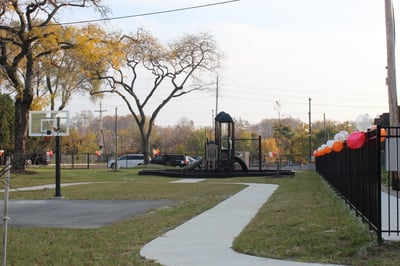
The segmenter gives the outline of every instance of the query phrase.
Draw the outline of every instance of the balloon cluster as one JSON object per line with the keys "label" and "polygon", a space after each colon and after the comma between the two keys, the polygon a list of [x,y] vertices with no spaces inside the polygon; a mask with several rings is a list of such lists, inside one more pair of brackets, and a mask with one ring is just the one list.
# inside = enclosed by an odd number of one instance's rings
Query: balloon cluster
{"label": "balloon cluster", "polygon": [[[357,130],[349,134],[349,133],[345,131],[341,131],[335,135],[333,140],[328,140],[325,144],[321,145],[318,149],[314,151],[314,158],[328,154],[332,152],[339,152],[343,150],[346,146],[351,149],[359,149],[365,144],[366,140],[366,133],[368,130],[373,128],[372,123],[372,119],[368,114],[364,114],[357,117],[356,122],[355,120]],[[385,141],[386,133],[385,129],[381,128],[381,142]]]}

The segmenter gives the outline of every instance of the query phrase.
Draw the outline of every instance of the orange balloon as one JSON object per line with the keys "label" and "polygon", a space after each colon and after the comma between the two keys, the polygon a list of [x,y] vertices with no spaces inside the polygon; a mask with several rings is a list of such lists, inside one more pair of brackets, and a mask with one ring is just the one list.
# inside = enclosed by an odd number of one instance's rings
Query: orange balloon
{"label": "orange balloon", "polygon": [[324,153],[327,154],[331,153],[332,151],[333,150],[329,147],[327,145],[324,149]]}
{"label": "orange balloon", "polygon": [[387,134],[386,130],[383,128],[381,128],[380,131],[381,136],[380,140],[381,142],[385,141]]}
{"label": "orange balloon", "polygon": [[343,150],[343,142],[339,141],[336,141],[332,146],[332,150],[335,152],[339,152]]}

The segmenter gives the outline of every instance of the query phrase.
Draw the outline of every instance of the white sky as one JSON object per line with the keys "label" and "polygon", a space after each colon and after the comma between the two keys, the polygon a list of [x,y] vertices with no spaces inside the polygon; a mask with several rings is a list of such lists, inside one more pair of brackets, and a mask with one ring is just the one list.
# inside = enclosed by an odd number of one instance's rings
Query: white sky
{"label": "white sky", "polygon": [[[235,118],[241,118],[252,123],[257,123],[266,118],[277,118],[276,100],[281,103],[281,117],[294,117],[308,123],[309,98],[311,98],[312,121],[322,120],[325,113],[326,119],[340,121],[355,120],[358,115],[366,113],[373,117],[388,111],[388,96],[386,83],[386,44],[384,0],[243,0],[227,4],[172,13],[109,21],[104,25],[112,30],[119,29],[127,33],[134,32],[141,26],[165,42],[181,37],[186,33],[210,32],[215,38],[219,47],[225,54],[224,66],[219,75],[219,92],[218,111],[225,111]],[[156,123],[163,126],[176,124],[183,117],[193,120],[196,126],[210,126],[212,122],[212,113],[216,106],[215,94],[190,94],[169,103],[159,116]],[[105,2],[112,10],[110,17],[124,16],[213,3],[220,0],[148,0],[144,1],[126,0],[106,0]],[[107,96],[103,101],[103,108],[107,110],[103,115],[113,115],[116,106],[119,114],[127,114],[127,109],[117,96]],[[79,96],[66,108],[73,112],[85,110],[99,110],[99,104],[88,103]],[[75,11],[64,14],[63,23],[100,17],[88,11]],[[394,0],[396,19],[400,6],[399,0]]]}

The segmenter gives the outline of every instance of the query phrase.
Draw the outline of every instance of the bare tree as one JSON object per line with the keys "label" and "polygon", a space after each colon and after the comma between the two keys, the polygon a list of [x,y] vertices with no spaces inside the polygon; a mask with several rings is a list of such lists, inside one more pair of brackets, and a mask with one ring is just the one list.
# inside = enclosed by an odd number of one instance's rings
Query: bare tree
{"label": "bare tree", "polygon": [[139,128],[142,142],[141,146],[147,163],[150,147],[149,139],[156,119],[161,110],[173,99],[195,91],[211,89],[211,83],[206,81],[204,73],[216,71],[220,65],[222,55],[217,48],[215,40],[209,34],[187,35],[168,45],[162,45],[155,37],[140,29],[135,36],[122,36],[120,49],[121,53],[120,61],[113,59],[112,66],[113,72],[106,75],[99,75],[97,77],[106,81],[108,89],[101,91],[103,93],[116,93],[123,99],[134,118]]}
{"label": "bare tree", "polygon": [[25,169],[25,146],[27,138],[28,123],[30,106],[34,98],[34,82],[39,65],[38,63],[42,58],[63,49],[72,48],[71,43],[67,43],[63,40],[63,36],[59,34],[61,26],[56,20],[56,15],[62,10],[71,7],[81,8],[88,7],[93,7],[98,11],[105,15],[106,9],[101,4],[101,0],[81,0],[71,1],[67,0],[53,1],[27,1],[5,0],[0,6],[0,76],[14,89],[15,97],[15,142],[14,146],[15,160],[13,167],[17,169]]}

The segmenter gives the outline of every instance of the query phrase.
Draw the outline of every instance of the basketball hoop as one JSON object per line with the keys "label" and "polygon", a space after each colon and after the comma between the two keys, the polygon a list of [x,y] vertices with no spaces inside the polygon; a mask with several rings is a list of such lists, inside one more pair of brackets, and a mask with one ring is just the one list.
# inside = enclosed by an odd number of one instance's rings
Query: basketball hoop
{"label": "basketball hoop", "polygon": [[59,136],[69,136],[69,112],[64,110],[60,111],[29,111],[29,136],[40,136],[44,137],[46,136],[50,137]]}

